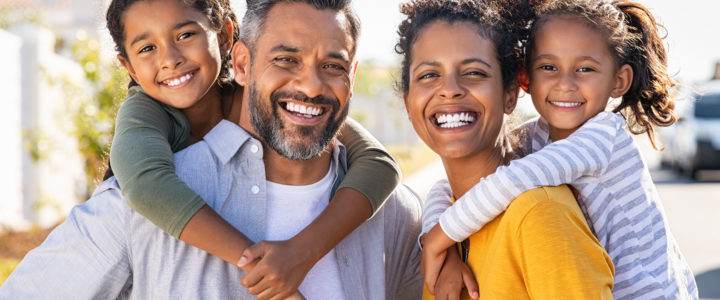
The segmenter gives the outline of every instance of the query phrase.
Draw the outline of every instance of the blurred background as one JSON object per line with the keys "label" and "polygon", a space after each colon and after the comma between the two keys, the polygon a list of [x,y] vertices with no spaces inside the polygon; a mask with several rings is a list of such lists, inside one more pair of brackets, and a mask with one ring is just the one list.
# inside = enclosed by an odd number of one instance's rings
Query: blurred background
{"label": "blurred background", "polygon": [[[108,0],[0,0],[0,69],[0,88],[3,92],[4,106],[0,113],[0,136],[4,145],[0,151],[0,284],[27,251],[41,243],[51,228],[63,220],[73,206],[87,199],[105,171],[109,146],[113,132],[115,112],[125,95],[128,76],[117,65],[113,46],[104,24],[104,14]],[[716,170],[720,168],[720,39],[713,37],[720,28],[718,17],[720,2],[708,0],[690,0],[682,1],[640,0],[650,8],[666,29],[671,71],[681,83],[677,104],[680,120],[676,125],[661,130],[659,134],[665,151],[654,151],[644,137],[638,137],[645,158],[650,164],[671,228],[697,279],[702,299],[720,299],[720,173]],[[409,124],[401,101],[394,89],[399,59],[392,50],[396,41],[396,27],[401,19],[398,9],[399,0],[356,0],[355,6],[363,24],[358,56],[360,63],[350,115],[363,124],[383,142],[402,165],[405,183],[422,195],[444,172],[436,155],[421,143]],[[536,114],[528,98],[524,97],[515,113],[522,119]],[[239,17],[244,13],[244,0],[234,0],[233,4]]]}

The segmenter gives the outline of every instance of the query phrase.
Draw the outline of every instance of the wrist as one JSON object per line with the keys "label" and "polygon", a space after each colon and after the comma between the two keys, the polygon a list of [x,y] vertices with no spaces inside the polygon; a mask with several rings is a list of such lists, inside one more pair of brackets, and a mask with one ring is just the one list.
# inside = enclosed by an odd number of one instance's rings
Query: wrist
{"label": "wrist", "polygon": [[442,230],[439,224],[437,224],[424,236],[423,248],[434,253],[439,253],[446,250],[456,243],[446,235]]}
{"label": "wrist", "polygon": [[299,256],[308,264],[306,265],[312,266],[316,263],[323,257],[325,252],[323,250],[321,243],[314,242],[311,238],[306,235],[299,234],[288,240],[287,246],[294,250],[294,252],[299,253]]}

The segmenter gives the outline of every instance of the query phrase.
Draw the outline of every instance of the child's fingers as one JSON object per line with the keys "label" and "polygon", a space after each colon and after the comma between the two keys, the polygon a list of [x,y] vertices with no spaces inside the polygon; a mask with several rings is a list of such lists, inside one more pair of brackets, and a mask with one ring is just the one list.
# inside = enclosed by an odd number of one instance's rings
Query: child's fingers
{"label": "child's fingers", "polygon": [[237,263],[237,266],[241,268],[245,267],[249,263],[254,261],[259,258],[263,256],[265,249],[263,242],[256,244],[246,248],[243,252],[241,257]]}
{"label": "child's fingers", "polygon": [[469,268],[465,267],[463,271],[461,272],[463,281],[466,289],[467,289],[469,294],[471,298],[476,299],[480,298],[479,297],[479,288],[475,278],[471,271],[470,272]]}
{"label": "child's fingers", "polygon": [[254,287],[258,288],[260,287],[256,287],[261,281],[265,276],[267,272],[261,265],[257,265],[257,266],[248,272],[241,279],[241,284],[247,288],[250,289]]}
{"label": "child's fingers", "polygon": [[440,259],[438,263],[437,258],[433,258],[432,261],[428,261],[425,265],[425,282],[431,294],[435,295],[435,287],[444,259]]}

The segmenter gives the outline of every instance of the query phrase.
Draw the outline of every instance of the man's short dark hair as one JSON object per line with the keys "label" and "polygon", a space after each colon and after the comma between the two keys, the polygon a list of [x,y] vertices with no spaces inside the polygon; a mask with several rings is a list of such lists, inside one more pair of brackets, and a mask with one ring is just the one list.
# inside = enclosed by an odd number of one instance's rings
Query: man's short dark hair
{"label": "man's short dark hair", "polygon": [[240,38],[248,47],[251,51],[255,50],[256,43],[264,29],[265,22],[270,11],[276,4],[295,3],[304,3],[312,6],[319,10],[323,10],[327,9],[343,13],[348,23],[347,27],[354,42],[353,54],[357,48],[357,43],[360,32],[360,22],[352,6],[352,0],[247,0],[247,9],[242,21],[241,32]]}

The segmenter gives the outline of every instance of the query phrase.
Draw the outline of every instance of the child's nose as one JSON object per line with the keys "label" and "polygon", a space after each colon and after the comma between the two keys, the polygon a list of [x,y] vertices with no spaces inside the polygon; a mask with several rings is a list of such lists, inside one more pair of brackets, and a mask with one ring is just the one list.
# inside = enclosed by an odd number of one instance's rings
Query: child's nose
{"label": "child's nose", "polygon": [[181,52],[178,48],[173,46],[168,46],[165,50],[162,57],[161,66],[164,69],[172,69],[176,68],[184,63],[185,59]]}
{"label": "child's nose", "polygon": [[574,73],[575,72],[566,72],[562,74],[561,75],[557,84],[558,89],[562,91],[573,91],[577,90],[577,79]]}

